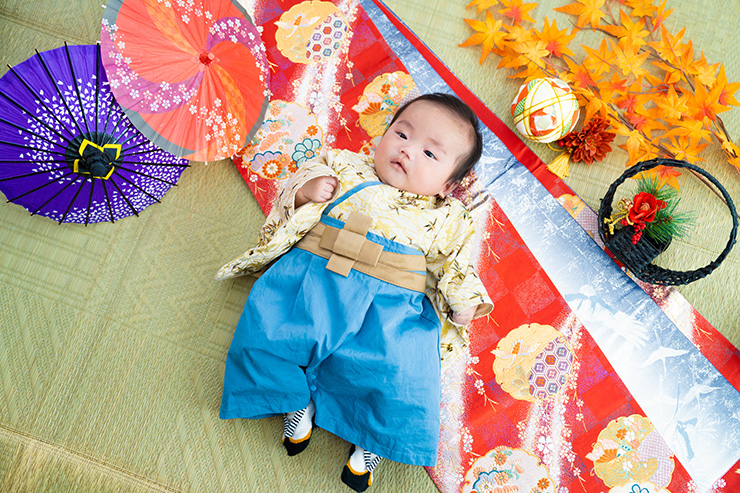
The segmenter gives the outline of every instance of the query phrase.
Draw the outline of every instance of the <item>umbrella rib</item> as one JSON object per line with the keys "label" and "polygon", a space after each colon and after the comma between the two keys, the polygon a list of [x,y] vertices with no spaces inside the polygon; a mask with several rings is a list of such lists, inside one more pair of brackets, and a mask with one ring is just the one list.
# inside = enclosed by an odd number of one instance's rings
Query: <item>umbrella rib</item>
{"label": "umbrella rib", "polygon": [[95,180],[94,179],[90,181],[91,186],[90,189],[90,193],[87,210],[85,221],[85,226],[87,226],[89,222],[90,212],[90,211],[92,207],[93,197],[93,193],[95,184]]}
{"label": "umbrella rib", "polygon": [[22,131],[25,131],[43,140],[55,145],[58,145],[59,143],[48,139],[48,138],[44,137],[40,134],[31,132],[29,129],[25,128],[1,118],[0,117],[0,121],[6,124],[14,127]]}
{"label": "umbrella rib", "polygon": [[127,197],[123,192],[115,181],[112,181],[113,186],[115,187],[119,194],[124,200],[133,212],[134,215],[139,216],[138,211],[133,206]]}
{"label": "umbrella rib", "polygon": [[60,168],[51,168],[53,169],[37,171],[35,172],[22,175],[16,175],[8,177],[2,178],[0,178],[0,181],[6,181],[19,178],[29,177],[33,177],[37,176],[41,174],[47,173],[60,170],[58,169]]}
{"label": "umbrella rib", "polygon": [[[115,135],[115,134],[118,127],[123,119],[124,113],[121,113],[121,116],[120,116],[112,130],[110,131],[110,135],[115,137],[117,140],[118,136]],[[124,132],[130,128],[133,124],[129,121],[129,126],[124,129],[123,132]],[[108,121],[106,121],[106,129],[107,127]]]}
{"label": "umbrella rib", "polygon": [[[0,163],[7,164],[29,164],[44,163],[48,163],[67,164],[67,161],[49,160],[0,160]],[[60,169],[59,167],[54,169]]]}
{"label": "umbrella rib", "polygon": [[57,85],[55,80],[38,50],[35,50],[47,76],[56,90],[60,98],[72,121],[80,134],[84,133],[78,123],[67,104],[66,99]]}
{"label": "umbrella rib", "polygon": [[[105,122],[102,129],[104,133],[108,134],[112,134],[112,132],[108,133],[107,130],[110,119],[111,114],[115,104],[116,104],[115,100],[112,97],[112,95],[109,90],[109,95],[111,98],[111,100],[107,107]],[[121,113],[123,113],[122,110]]]}
{"label": "umbrella rib", "polygon": [[85,128],[89,134],[90,130],[82,101],[76,76],[73,66],[69,49],[67,42],[65,40],[64,45],[68,63],[73,80],[73,84],[82,116],[82,118],[85,124]]}
{"label": "umbrella rib", "polygon": [[[130,150],[139,148],[144,147],[147,143],[151,143],[148,141],[144,141],[131,146],[125,149],[122,149],[122,153],[126,153]],[[150,152],[153,150],[149,149],[151,150],[143,151],[144,152]],[[140,154],[138,153],[132,153],[135,154]],[[128,138],[127,143],[129,139]]]}
{"label": "umbrella rib", "polygon": [[95,88],[95,109],[94,118],[95,132],[98,132],[98,107],[100,90],[99,81],[100,76],[101,52],[100,42],[98,41],[96,44],[96,54],[95,75],[95,79],[96,83]]}
{"label": "umbrella rib", "polygon": [[[68,188],[77,180],[77,175],[72,181],[50,198],[43,204],[30,214],[35,216],[35,214]],[[53,183],[58,183],[59,180],[55,181],[50,181],[43,185],[16,197],[11,200],[16,200],[19,198],[29,194]],[[62,177],[62,179],[75,173],[70,173]]]}
{"label": "umbrella rib", "polygon": [[[20,106],[18,103],[11,99],[5,94],[0,92],[0,95],[19,109],[25,114],[39,123],[49,130],[57,135],[68,143],[72,141],[64,136],[57,130],[52,128],[36,116],[28,112],[28,110]],[[13,72],[27,88],[39,101],[42,105],[56,120],[64,128],[64,123],[60,121],[54,112],[49,108],[45,104],[38,95],[33,92],[18,75]],[[12,67],[10,67],[12,72]]]}
{"label": "umbrella rib", "polygon": [[[119,143],[122,147],[134,138],[137,134],[138,133],[132,133],[132,134],[126,141]],[[124,133],[134,126],[134,125],[129,119],[129,123],[128,126],[121,132]]]}
{"label": "umbrella rib", "polygon": [[23,149],[27,149],[45,152],[52,154],[63,155],[61,156],[66,156],[66,154],[55,151],[28,146],[2,141],[0,141],[0,144],[14,146],[14,147],[18,147]]}
{"label": "umbrella rib", "polygon": [[[159,203],[161,203],[161,201],[157,198],[146,191],[140,187],[135,183],[124,176],[123,175],[119,175],[119,177],[127,182],[131,185],[135,187],[141,192],[148,196],[154,200]],[[147,176],[149,175],[144,175]],[[155,177],[150,177],[153,178]]]}
{"label": "umbrella rib", "polygon": [[154,166],[177,167],[181,167],[185,168],[190,167],[190,164],[167,163],[155,163],[135,161],[126,161],[126,164],[149,165]]}
{"label": "umbrella rib", "polygon": [[115,223],[113,212],[111,205],[110,197],[105,182],[101,183],[106,199],[106,203],[112,223]]}
{"label": "umbrella rib", "polygon": [[[66,218],[74,203],[81,192],[83,187],[82,184],[77,190],[74,196],[71,201],[70,201],[68,206],[67,209],[59,222],[60,225]],[[74,181],[78,181],[76,177]],[[83,180],[83,184],[84,186],[84,182]],[[89,209],[88,212],[89,214]]]}
{"label": "umbrella rib", "polygon": [[[129,169],[119,165],[114,165],[115,167],[124,171],[128,172],[156,180],[161,182],[166,183],[172,186],[176,186],[176,183],[171,182],[164,179],[153,176],[137,170]],[[126,179],[122,175],[121,178]],[[129,164],[128,162],[123,164]]]}

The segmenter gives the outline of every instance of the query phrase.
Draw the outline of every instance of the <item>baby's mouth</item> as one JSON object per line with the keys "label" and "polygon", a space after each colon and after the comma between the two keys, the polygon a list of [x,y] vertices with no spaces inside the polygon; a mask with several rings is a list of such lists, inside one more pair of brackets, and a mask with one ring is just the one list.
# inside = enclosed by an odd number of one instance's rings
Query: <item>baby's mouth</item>
{"label": "baby's mouth", "polygon": [[391,164],[395,167],[397,168],[404,173],[406,173],[405,167],[404,166],[401,162],[397,161],[392,161]]}

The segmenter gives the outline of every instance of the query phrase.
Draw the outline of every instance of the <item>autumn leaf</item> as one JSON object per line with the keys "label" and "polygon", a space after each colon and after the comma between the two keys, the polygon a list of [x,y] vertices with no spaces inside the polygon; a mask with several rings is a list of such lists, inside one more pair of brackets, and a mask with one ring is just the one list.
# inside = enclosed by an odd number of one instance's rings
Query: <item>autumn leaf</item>
{"label": "autumn leaf", "polygon": [[477,11],[479,14],[480,12],[498,4],[498,0],[474,0],[465,7],[470,8],[476,5]]}
{"label": "autumn leaf", "polygon": [[606,119],[606,115],[608,114],[608,109],[607,105],[603,99],[595,95],[590,91],[577,91],[577,94],[587,101],[584,107],[584,121],[589,122],[596,114]]}
{"label": "autumn leaf", "polygon": [[645,37],[649,34],[647,30],[644,29],[644,21],[640,19],[634,22],[631,17],[622,10],[620,10],[620,18],[624,31],[623,36],[618,36],[625,41],[625,46],[631,47],[637,49],[646,44]]}
{"label": "autumn leaf", "polygon": [[717,114],[729,110],[728,107],[719,103],[719,96],[721,89],[717,86],[708,92],[701,82],[695,81],[695,90],[693,95],[687,93],[687,103],[691,117],[700,121],[706,118],[712,121],[716,121]]}
{"label": "autumn leaf", "polygon": [[709,143],[700,144],[687,136],[680,136],[678,140],[671,138],[671,143],[664,146],[673,154],[675,159],[680,160],[684,160],[692,164],[706,160],[698,156],[700,153]]}
{"label": "autumn leaf", "polygon": [[598,51],[585,45],[581,45],[581,47],[587,54],[582,63],[592,73],[596,76],[610,72],[612,68],[611,61],[615,58],[612,50],[608,47],[606,39],[602,39]]}
{"label": "autumn leaf", "polygon": [[725,74],[724,64],[721,64],[716,81],[716,85],[712,90],[719,89],[718,102],[725,106],[740,106],[740,103],[735,99],[734,95],[740,88],[740,82],[737,82],[728,84]]}
{"label": "autumn leaf", "polygon": [[572,85],[576,88],[584,88],[596,85],[591,73],[583,66],[578,64],[568,57],[565,61],[569,68],[572,78]]}
{"label": "autumn leaf", "polygon": [[740,147],[733,143],[723,134],[720,133],[715,135],[721,143],[721,147],[727,156],[728,162],[740,170]]}
{"label": "autumn leaf", "polygon": [[497,68],[517,68],[526,65],[527,61],[521,58],[520,53],[514,49],[510,43],[506,43],[501,49],[497,49],[496,52],[501,58]]}
{"label": "autumn leaf", "polygon": [[688,112],[688,107],[683,97],[679,96],[673,86],[670,86],[666,95],[655,100],[656,104],[662,111],[664,116],[668,118],[677,120],[681,118],[684,114]]}
{"label": "autumn leaf", "polygon": [[659,123],[659,119],[656,114],[655,108],[651,109],[646,109],[642,106],[637,106],[633,112],[625,112],[625,116],[632,127],[644,134],[648,139],[652,140],[652,130],[664,130],[666,127]]}
{"label": "autumn leaf", "polygon": [[675,126],[664,135],[664,137],[671,137],[674,135],[686,137],[690,138],[693,141],[698,142],[703,141],[710,142],[712,133],[706,128],[701,120],[683,120],[675,123]]}
{"label": "autumn leaf", "polygon": [[519,24],[512,25],[504,24],[503,27],[507,31],[506,40],[513,42],[516,44],[523,44],[532,40],[535,39],[535,35],[534,30],[525,28]]}
{"label": "autumn leaf", "polygon": [[611,101],[614,97],[614,95],[626,91],[627,80],[621,77],[618,73],[614,73],[609,81],[603,80],[597,83],[597,89],[602,100]]}
{"label": "autumn leaf", "polygon": [[630,15],[637,18],[646,17],[650,17],[658,9],[652,4],[652,0],[627,0],[623,2],[628,7],[632,8]]}
{"label": "autumn leaf", "polygon": [[677,177],[681,176],[681,172],[675,167],[659,165],[654,168],[642,172],[632,177],[637,180],[644,179],[657,183],[657,187],[660,188],[667,184],[677,190],[680,189],[677,179]]}
{"label": "autumn leaf", "polygon": [[645,146],[639,148],[635,155],[631,158],[635,161],[628,162],[627,166],[633,165],[637,163],[664,156],[659,155],[657,147],[648,142],[646,142]]}
{"label": "autumn leaf", "polygon": [[465,47],[480,44],[482,45],[482,54],[479,63],[482,64],[488,54],[490,53],[494,46],[500,47],[507,32],[500,30],[503,21],[494,19],[490,11],[487,10],[485,22],[473,19],[464,19],[467,24],[478,32],[474,34],[459,46]]}
{"label": "autumn leaf", "polygon": [[656,51],[658,56],[666,62],[677,67],[679,64],[679,60],[685,51],[681,47],[681,41],[685,32],[685,28],[680,31],[674,36],[663,26],[661,26],[661,40],[647,43]]}
{"label": "autumn leaf", "polygon": [[[729,162],[740,170],[740,147],[731,141],[718,114],[740,105],[735,95],[740,89],[740,82],[727,82],[724,65],[708,63],[703,52],[695,58],[692,40],[684,40],[685,28],[673,35],[665,26],[665,21],[673,12],[666,8],[667,0],[658,0],[656,7],[651,0],[575,0],[555,11],[576,16],[575,27],[571,31],[558,29],[556,21],[545,18],[541,31],[521,26],[524,21],[533,22],[529,14],[536,4],[523,0],[468,0],[480,11],[486,9],[486,21],[465,20],[477,32],[461,46],[482,45],[481,63],[490,52],[500,56],[499,67],[513,68],[517,72],[508,78],[558,77],[571,86],[587,122],[597,115],[606,120],[621,137],[630,165],[645,159],[668,156],[693,162],[703,160],[700,155],[716,136]],[[579,61],[569,46],[579,29],[585,27],[605,36],[598,46],[581,46],[584,55]],[[611,12],[616,5],[621,6],[617,20]],[[664,180],[675,182],[675,176],[664,175]],[[660,30],[658,40],[653,40],[654,33]]]}
{"label": "autumn leaf", "polygon": [[623,75],[628,76],[631,74],[637,79],[639,79],[648,72],[641,66],[650,55],[651,54],[647,51],[640,53],[635,49],[627,47],[623,50],[618,46],[614,45],[613,49],[616,56],[615,63]]}
{"label": "autumn leaf", "polygon": [[542,67],[541,59],[549,55],[549,54],[544,41],[535,39],[521,45],[520,45],[518,50],[522,56],[530,62]]}
{"label": "autumn leaf", "polygon": [[640,153],[640,149],[647,146],[644,138],[638,130],[631,130],[628,128],[623,128],[619,127],[615,127],[616,133],[623,135],[628,138],[625,144],[619,146],[627,150],[629,158],[629,165],[635,164],[641,155]]}
{"label": "autumn leaf", "polygon": [[703,52],[701,52],[700,59],[688,65],[688,70],[690,74],[694,75],[697,80],[707,87],[713,86],[716,81],[716,77],[715,75],[719,64],[708,65]]}
{"label": "autumn leaf", "polygon": [[507,77],[512,78],[522,78],[526,80],[530,80],[536,78],[544,78],[551,77],[551,74],[545,71],[542,66],[540,66],[534,63],[528,63],[523,70],[519,72]]}
{"label": "autumn leaf", "polygon": [[567,14],[578,16],[576,25],[579,29],[589,24],[595,28],[599,26],[600,20],[607,14],[600,9],[604,4],[606,0],[578,0],[575,2],[562,7],[556,8],[553,10]]}
{"label": "autumn leaf", "polygon": [[503,9],[499,9],[498,12],[507,17],[511,18],[515,24],[520,24],[524,21],[535,22],[529,15],[529,11],[536,7],[537,3],[527,3],[523,4],[521,0],[501,0],[501,2],[504,7]]}
{"label": "autumn leaf", "polygon": [[[666,63],[661,61],[656,60],[651,62],[652,65],[658,68],[664,72],[665,76],[663,82],[668,85],[673,85],[684,79],[684,73],[674,65],[670,65]],[[654,81],[652,85],[657,85]],[[652,76],[645,76],[649,78]]]}
{"label": "autumn leaf", "polygon": [[641,94],[641,85],[638,83],[632,83],[629,87],[616,98],[614,100],[615,104],[626,112],[634,112],[638,106],[643,106],[646,100]]}
{"label": "autumn leaf", "polygon": [[576,33],[566,34],[568,29],[558,30],[556,20],[553,21],[551,26],[547,17],[545,17],[542,31],[537,33],[538,37],[546,43],[546,48],[554,57],[562,58],[563,55],[574,56],[574,54],[567,46],[570,41],[575,37]]}
{"label": "autumn leaf", "polygon": [[653,32],[658,29],[662,27],[664,21],[672,14],[673,10],[671,9],[666,10],[666,4],[667,0],[663,0],[661,4],[660,3],[656,9],[655,15],[652,18],[653,29],[652,30]]}
{"label": "autumn leaf", "polygon": [[685,43],[680,45],[678,48],[678,67],[686,71],[691,64],[693,63],[694,59],[693,46],[693,42],[690,40]]}
{"label": "autumn leaf", "polygon": [[602,24],[598,26],[598,30],[605,32],[615,38],[618,38],[624,35],[625,31],[624,27],[620,25],[614,24]]}

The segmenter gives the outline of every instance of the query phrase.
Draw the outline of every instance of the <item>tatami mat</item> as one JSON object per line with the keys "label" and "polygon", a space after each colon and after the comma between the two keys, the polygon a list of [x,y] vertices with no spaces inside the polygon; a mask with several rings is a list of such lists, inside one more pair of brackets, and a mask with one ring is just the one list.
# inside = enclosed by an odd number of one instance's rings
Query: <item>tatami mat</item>
{"label": "tatami mat", "polygon": [[[237,170],[228,162],[194,164],[160,203],[114,224],[60,225],[11,204],[0,204],[0,462],[0,491],[288,491],[323,492],[342,491],[339,476],[349,445],[326,432],[317,431],[308,452],[289,459],[279,443],[281,419],[221,421],[217,418],[225,356],[239,314],[252,284],[249,278],[217,283],[212,276],[222,264],[254,243],[264,217]],[[519,82],[507,79],[492,56],[482,67],[478,65],[479,50],[458,47],[471,33],[461,17],[475,15],[463,2],[443,0],[392,0],[387,3],[507,124],[506,111]],[[19,63],[34,52],[58,47],[63,43],[95,43],[103,8],[93,0],[41,1],[0,0],[1,65]],[[710,61],[725,61],[729,80],[740,80],[737,37],[726,19],[727,9],[686,0],[669,2],[676,11],[673,25],[689,25],[687,34]],[[711,276],[680,290],[722,333],[739,345],[738,265],[739,249]],[[708,260],[726,239],[721,205],[699,186],[685,201],[701,205],[702,232],[679,247],[671,260],[676,266]],[[568,182],[592,207],[623,168],[624,154],[615,151],[607,162],[592,166],[572,165]],[[377,470],[374,489],[377,493],[403,491],[424,492],[437,490],[423,468],[386,462]],[[740,200],[738,174],[716,157],[707,167]],[[540,19],[561,2],[544,1],[534,14]],[[740,133],[740,120],[732,114],[724,119],[731,132]],[[554,156],[545,146],[531,146],[546,161]]]}

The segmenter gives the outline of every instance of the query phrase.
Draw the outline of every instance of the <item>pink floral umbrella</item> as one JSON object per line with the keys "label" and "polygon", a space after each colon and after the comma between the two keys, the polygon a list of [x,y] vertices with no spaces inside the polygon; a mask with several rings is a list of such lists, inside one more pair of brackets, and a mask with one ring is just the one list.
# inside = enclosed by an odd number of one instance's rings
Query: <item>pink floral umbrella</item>
{"label": "pink floral umbrella", "polygon": [[147,0],[111,0],[107,6],[102,24],[101,35],[103,62],[113,94],[135,126],[155,144],[171,153],[191,160],[208,161],[229,157],[248,143],[261,124],[269,99],[269,69],[259,31],[237,0],[191,0],[187,2]]}

